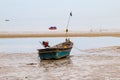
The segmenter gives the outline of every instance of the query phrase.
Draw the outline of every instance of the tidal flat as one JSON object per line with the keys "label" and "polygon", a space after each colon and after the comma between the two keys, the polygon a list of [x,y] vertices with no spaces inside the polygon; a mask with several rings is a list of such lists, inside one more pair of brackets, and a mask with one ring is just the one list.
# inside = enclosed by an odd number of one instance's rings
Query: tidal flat
{"label": "tidal flat", "polygon": [[0,55],[0,80],[111,80],[115,79],[120,80],[120,46],[112,46],[108,47],[104,47],[91,49],[84,50],[83,52],[73,53],[68,57],[57,60],[40,60],[37,53],[7,53],[1,52]]}

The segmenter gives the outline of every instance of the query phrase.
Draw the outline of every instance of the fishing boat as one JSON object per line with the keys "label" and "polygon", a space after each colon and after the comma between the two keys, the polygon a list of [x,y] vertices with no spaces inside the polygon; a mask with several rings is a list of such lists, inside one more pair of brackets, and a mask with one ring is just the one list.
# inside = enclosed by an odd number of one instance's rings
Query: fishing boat
{"label": "fishing boat", "polygon": [[[69,40],[71,39],[68,38],[68,25],[70,20],[70,16],[72,16],[72,14],[71,12],[69,18],[68,23],[66,29],[66,35],[65,33],[66,37],[65,41],[54,46],[50,47],[51,46],[46,47],[46,45],[44,49],[38,49],[38,54],[41,60],[52,59],[58,59],[69,56],[72,48],[73,46],[73,42]],[[41,42],[41,44],[42,44],[42,43]],[[47,44],[48,44],[48,43],[47,42]]]}
{"label": "fishing boat", "polygon": [[48,59],[58,59],[69,56],[70,53],[73,46],[73,42],[69,41],[71,40],[66,40],[65,42],[55,45],[55,46],[43,49],[38,49],[38,53],[41,60]]}

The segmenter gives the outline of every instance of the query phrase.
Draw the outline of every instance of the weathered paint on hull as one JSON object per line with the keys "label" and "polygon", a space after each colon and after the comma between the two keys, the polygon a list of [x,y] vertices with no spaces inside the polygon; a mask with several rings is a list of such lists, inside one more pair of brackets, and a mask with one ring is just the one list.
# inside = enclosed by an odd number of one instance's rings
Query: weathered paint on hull
{"label": "weathered paint on hull", "polygon": [[58,59],[69,56],[69,55],[71,51],[71,49],[67,49],[69,50],[61,51],[51,52],[47,53],[39,54],[39,56],[41,60],[48,59]]}

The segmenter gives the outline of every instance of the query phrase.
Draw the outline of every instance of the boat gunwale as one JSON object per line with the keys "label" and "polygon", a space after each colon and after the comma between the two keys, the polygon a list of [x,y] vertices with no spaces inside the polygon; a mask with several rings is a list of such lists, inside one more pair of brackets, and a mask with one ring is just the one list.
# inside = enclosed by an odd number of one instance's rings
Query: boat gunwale
{"label": "boat gunwale", "polygon": [[[68,47],[70,48],[46,48],[51,51],[47,51],[46,49],[38,49],[39,53],[40,54],[45,53],[49,53],[52,52],[50,53],[54,52],[52,53],[62,51],[66,51],[70,49],[72,49],[72,47]],[[52,51],[50,50],[53,49]]]}

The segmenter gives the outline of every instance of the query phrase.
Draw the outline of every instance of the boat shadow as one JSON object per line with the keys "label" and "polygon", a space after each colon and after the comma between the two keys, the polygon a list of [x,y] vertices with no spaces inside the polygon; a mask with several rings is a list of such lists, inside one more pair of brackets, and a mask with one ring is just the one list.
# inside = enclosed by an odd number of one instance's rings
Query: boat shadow
{"label": "boat shadow", "polygon": [[63,58],[56,60],[44,60],[40,61],[39,66],[44,68],[46,72],[47,71],[48,71],[52,69],[64,67],[71,65],[72,65],[72,59],[71,61],[70,57],[66,57],[68,58]]}

